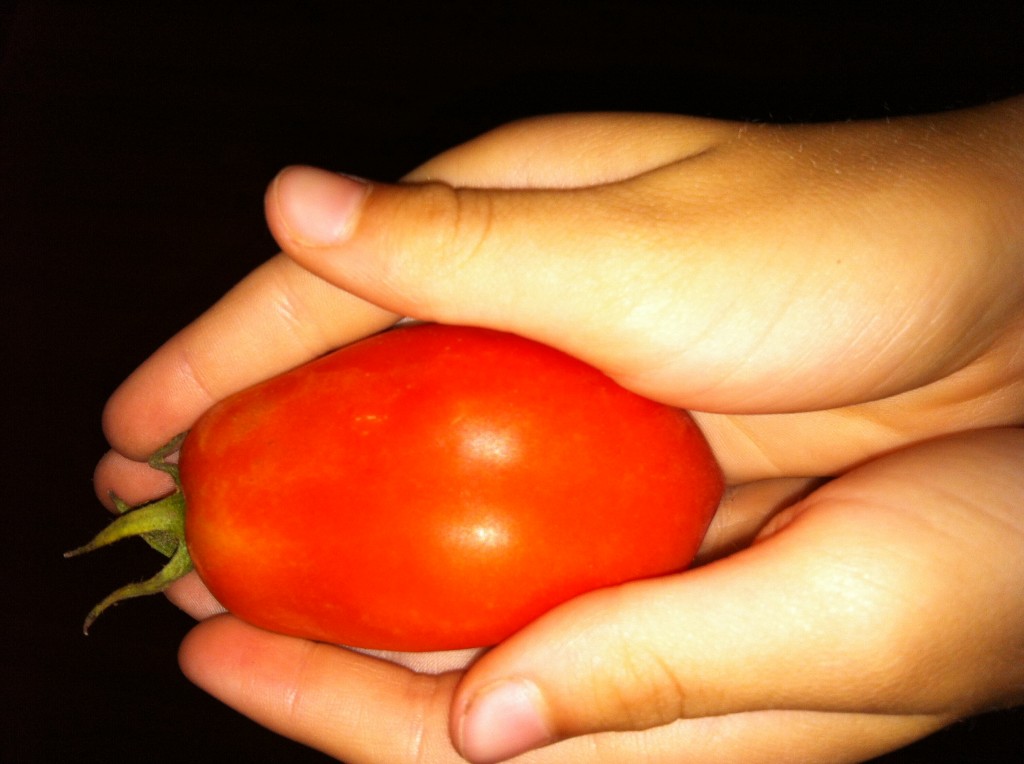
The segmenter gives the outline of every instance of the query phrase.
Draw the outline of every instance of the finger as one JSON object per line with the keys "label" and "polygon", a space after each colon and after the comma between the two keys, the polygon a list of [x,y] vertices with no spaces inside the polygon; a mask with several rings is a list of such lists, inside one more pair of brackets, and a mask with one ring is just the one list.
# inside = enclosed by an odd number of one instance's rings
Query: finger
{"label": "finger", "polygon": [[[267,192],[267,219],[281,246],[299,263],[341,287],[394,312],[439,322],[489,326],[528,336],[582,358],[644,394],[703,409],[720,402],[712,395],[724,378],[733,377],[733,363],[721,357],[719,336],[713,356],[706,335],[713,330],[703,318],[684,322],[675,310],[682,304],[696,316],[721,317],[720,267],[684,255],[670,265],[654,252],[664,243],[646,239],[638,220],[629,219],[628,200],[617,185],[569,192],[454,189],[441,184],[410,186],[363,185],[347,178],[307,168],[289,168],[281,173]],[[746,345],[737,352],[749,358],[756,349],[742,338],[755,334],[735,321],[715,329]],[[700,375],[651,373],[681,360],[678,348],[687,348],[685,361],[701,364]],[[665,273],[666,278],[651,278],[651,273]]]}
{"label": "finger", "polygon": [[226,615],[202,623],[187,636],[178,655],[184,673],[196,684],[264,726],[347,762],[459,761],[449,742],[444,722],[457,675],[427,676],[341,648],[264,632]]}
{"label": "finger", "polygon": [[[183,643],[179,657],[184,672],[196,684],[262,725],[350,764],[454,764],[465,761],[453,748],[447,734],[448,706],[458,675],[424,676],[347,650],[263,632],[230,617],[212,619],[194,629]],[[892,717],[879,715],[790,712],[763,712],[693,720],[682,720],[650,731],[578,738],[515,759],[524,764],[561,764],[567,761],[612,764],[635,760],[655,764],[689,760],[720,764],[782,764],[812,761],[855,762],[900,746],[936,729],[945,721],[929,717]]]}
{"label": "finger", "polygon": [[737,132],[738,126],[720,121],[661,114],[593,113],[534,117],[507,124],[432,158],[405,176],[404,180],[418,183],[438,181],[457,187],[494,188],[578,188],[617,182],[701,153]]}
{"label": "finger", "polygon": [[256,269],[207,312],[164,344],[115,391],[104,411],[104,428],[109,442],[121,454],[142,460],[177,434],[189,428],[196,418],[215,402],[236,391],[309,360],[333,348],[383,328],[394,321],[396,316],[337,289],[280,255]]}
{"label": "finger", "polygon": [[822,480],[803,478],[780,478],[763,480],[741,485],[728,487],[706,533],[693,565],[701,565],[729,555],[749,546],[770,520],[780,512],[798,502],[822,484]]}
{"label": "finger", "polygon": [[193,571],[175,582],[163,592],[170,602],[197,620],[204,620],[225,612],[225,608],[215,599],[197,573]]}
{"label": "finger", "polygon": [[[1018,702],[1024,676],[1019,657],[1024,630],[1019,582],[1024,574],[1024,529],[1017,510],[1024,495],[1024,432],[1007,430],[948,439],[891,456],[823,487],[770,529],[772,535],[744,552],[676,577],[636,583],[587,595],[556,609],[480,659],[460,687],[453,706],[452,735],[469,760],[486,762],[578,735],[602,731],[648,729],[676,719],[775,709],[945,716],[971,713],[988,704]],[[498,718],[507,734],[495,732]]]}
{"label": "finger", "polygon": [[134,506],[168,494],[174,490],[173,480],[168,473],[151,468],[148,463],[128,458],[112,450],[102,456],[94,470],[93,483],[95,494],[109,510],[114,511],[114,503],[110,494],[115,494],[128,504]]}
{"label": "finger", "polygon": [[485,652],[487,648],[475,648],[428,652],[405,652],[356,648],[346,648],[356,652],[401,666],[420,674],[429,674],[433,675],[456,671],[463,671]]}

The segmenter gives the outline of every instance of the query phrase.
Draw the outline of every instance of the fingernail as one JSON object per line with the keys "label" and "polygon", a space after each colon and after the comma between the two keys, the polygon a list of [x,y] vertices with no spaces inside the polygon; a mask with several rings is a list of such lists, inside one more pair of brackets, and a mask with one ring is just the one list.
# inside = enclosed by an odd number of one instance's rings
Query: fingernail
{"label": "fingernail", "polygon": [[271,192],[289,234],[297,243],[315,246],[322,246],[343,241],[353,227],[369,187],[366,183],[350,177],[310,167],[295,166],[282,170],[273,182]]}
{"label": "fingernail", "polygon": [[477,764],[489,764],[507,759],[554,741],[554,737],[542,711],[543,701],[540,692],[533,683],[523,680],[499,682],[480,691],[470,702],[461,723],[459,735],[459,747],[464,757]]}

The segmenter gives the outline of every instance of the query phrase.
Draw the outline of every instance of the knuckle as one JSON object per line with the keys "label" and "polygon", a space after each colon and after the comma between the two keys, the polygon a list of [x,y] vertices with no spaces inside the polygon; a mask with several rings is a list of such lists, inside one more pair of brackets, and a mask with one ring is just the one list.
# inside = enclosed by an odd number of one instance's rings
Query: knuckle
{"label": "knuckle", "polygon": [[381,259],[378,277],[384,288],[415,304],[410,307],[417,317],[443,320],[449,307],[458,303],[455,299],[461,285],[474,278],[480,270],[480,264],[489,249],[495,215],[493,200],[488,192],[456,188],[440,183],[430,183],[415,189],[413,198],[404,200],[404,205],[414,205],[404,225],[393,226],[383,232],[387,242],[383,245],[389,256]]}
{"label": "knuckle", "polygon": [[590,665],[581,673],[590,678],[592,684],[589,695],[599,716],[630,729],[648,729],[685,717],[689,699],[681,677],[682,669],[663,653],[664,644],[658,639],[651,640],[649,635],[659,633],[643,618],[639,618],[626,602],[609,602],[603,597],[603,606],[624,610],[609,617],[607,610],[598,616],[591,638],[600,645],[600,649],[592,653]]}
{"label": "knuckle", "polygon": [[[272,326],[286,338],[288,344],[301,349],[310,357],[318,355],[331,346],[326,334],[325,328],[310,303],[309,274],[286,259],[277,259],[267,264],[269,285],[266,291],[269,316]],[[265,331],[265,327],[260,327],[260,332]]]}
{"label": "knuckle", "polygon": [[391,733],[397,733],[397,739],[401,741],[398,760],[412,764],[425,764],[438,761],[450,746],[448,737],[435,721],[448,715],[451,691],[450,682],[441,681],[432,676],[411,673],[407,678],[404,696],[404,707],[409,710],[400,730],[392,729]]}

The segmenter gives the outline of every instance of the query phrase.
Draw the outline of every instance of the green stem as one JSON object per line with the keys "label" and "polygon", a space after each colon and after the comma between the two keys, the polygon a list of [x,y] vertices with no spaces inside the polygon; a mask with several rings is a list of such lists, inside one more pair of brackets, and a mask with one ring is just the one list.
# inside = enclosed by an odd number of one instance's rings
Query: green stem
{"label": "green stem", "polygon": [[119,516],[88,543],[64,554],[69,558],[103,547],[126,538],[140,536],[152,547],[170,559],[156,575],[144,581],[126,585],[114,591],[93,608],[86,618],[83,629],[86,634],[94,621],[107,608],[125,599],[161,592],[174,581],[191,571],[194,567],[185,542],[185,499],[182,489],[177,465],[167,460],[179,448],[184,437],[182,433],[152,455],[148,462],[151,467],[169,474],[175,482],[175,491],[163,499],[133,507],[115,495],[110,494]]}

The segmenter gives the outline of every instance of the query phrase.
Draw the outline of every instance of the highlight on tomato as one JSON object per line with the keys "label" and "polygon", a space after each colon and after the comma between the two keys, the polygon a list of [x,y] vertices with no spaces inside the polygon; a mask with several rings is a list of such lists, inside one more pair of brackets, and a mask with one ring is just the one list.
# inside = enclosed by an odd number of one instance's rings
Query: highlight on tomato
{"label": "highlight on tomato", "polygon": [[[120,588],[92,609],[85,628],[113,602],[161,590],[194,567],[217,601],[246,622],[275,632],[357,647],[409,651],[443,650],[496,644],[563,601],[594,589],[683,570],[692,562],[723,493],[723,476],[700,429],[686,412],[625,390],[600,371],[557,350],[519,336],[481,328],[422,324],[397,327],[348,346],[222,400],[150,460],[151,466],[171,474],[178,489],[166,498],[134,508],[115,498],[120,517],[74,555],[137,534],[170,558],[165,568],[149,581]],[[167,459],[180,448],[176,465]]]}

